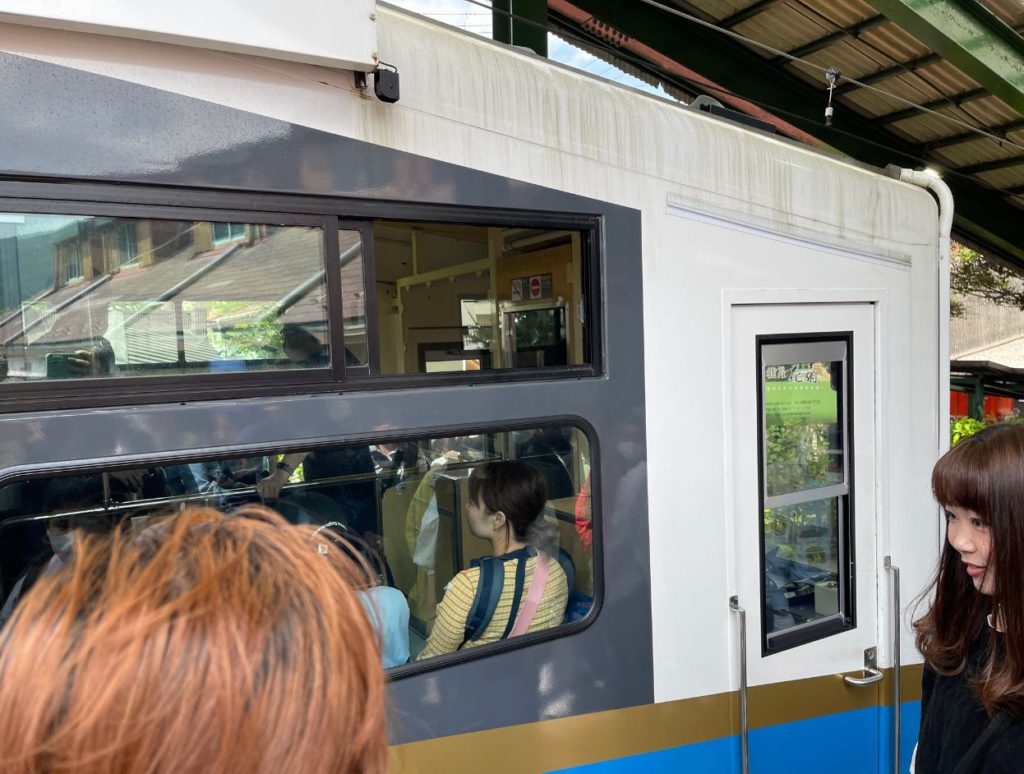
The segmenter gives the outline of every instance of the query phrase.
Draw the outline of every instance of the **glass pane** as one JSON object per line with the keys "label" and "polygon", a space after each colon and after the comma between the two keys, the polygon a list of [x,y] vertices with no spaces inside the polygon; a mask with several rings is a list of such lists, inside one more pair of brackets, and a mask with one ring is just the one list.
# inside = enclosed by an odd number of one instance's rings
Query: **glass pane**
{"label": "glass pane", "polygon": [[0,343],[5,381],[135,376],[324,367],[329,364],[322,230],[312,227],[117,218],[67,215],[0,214]]}
{"label": "glass pane", "polygon": [[841,498],[838,497],[764,510],[764,547],[765,629],[770,639],[773,634],[842,612],[840,606],[840,556]]}
{"label": "glass pane", "polygon": [[423,373],[573,365],[584,364],[583,290],[581,240],[573,232],[561,230],[474,227],[448,224],[377,222],[374,227],[381,372],[387,374]]}
{"label": "glass pane", "polygon": [[842,418],[842,361],[815,361],[767,365],[763,367],[763,386],[765,489],[769,497],[843,483],[845,479],[843,450],[844,444]]}
{"label": "glass pane", "polygon": [[[590,496],[590,452],[586,437],[578,428],[565,426],[340,445],[308,452],[267,449],[260,455],[33,480],[0,488],[0,626],[35,580],[75,558],[67,538],[77,532],[106,534],[117,528],[141,531],[154,519],[188,502],[229,511],[240,504],[261,502],[261,495],[290,522],[307,526],[312,540],[348,540],[377,570],[364,592],[380,616],[384,665],[389,667],[502,640],[511,614],[517,563],[525,558],[526,583],[532,582],[541,551],[547,559],[549,573],[541,603],[527,632],[549,628],[584,617],[593,603],[593,513]],[[483,462],[522,461],[539,497],[536,512],[521,512],[524,535],[487,528],[495,524],[470,505],[470,478]],[[473,561],[500,554],[505,558],[494,562],[508,579],[491,621],[474,640],[463,643],[467,615],[465,591],[474,589],[480,575],[470,567]]]}
{"label": "glass pane", "polygon": [[369,359],[369,352],[367,344],[365,283],[363,279],[363,248],[362,237],[358,231],[344,231],[338,231],[338,248],[341,266],[341,306],[344,317],[342,323],[345,333],[345,365],[352,366],[366,365]]}

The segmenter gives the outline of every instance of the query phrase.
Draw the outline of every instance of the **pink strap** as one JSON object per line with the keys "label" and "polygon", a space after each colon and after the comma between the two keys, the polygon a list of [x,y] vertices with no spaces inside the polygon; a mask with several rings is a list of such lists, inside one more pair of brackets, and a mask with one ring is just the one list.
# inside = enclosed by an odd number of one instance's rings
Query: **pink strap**
{"label": "pink strap", "polygon": [[533,575],[527,595],[521,606],[514,625],[510,633],[510,637],[518,636],[526,633],[531,625],[544,592],[549,575],[549,562],[546,554],[538,552]]}

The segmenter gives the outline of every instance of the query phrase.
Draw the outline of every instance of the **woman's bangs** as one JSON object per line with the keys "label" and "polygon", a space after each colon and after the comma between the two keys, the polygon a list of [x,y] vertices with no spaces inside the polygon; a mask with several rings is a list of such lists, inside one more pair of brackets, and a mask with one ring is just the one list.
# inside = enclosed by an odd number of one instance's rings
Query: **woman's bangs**
{"label": "woman's bangs", "polygon": [[980,463],[969,448],[956,448],[941,458],[934,468],[932,476],[932,489],[936,501],[944,507],[954,506],[967,509],[985,518],[990,511],[989,496],[989,466]]}

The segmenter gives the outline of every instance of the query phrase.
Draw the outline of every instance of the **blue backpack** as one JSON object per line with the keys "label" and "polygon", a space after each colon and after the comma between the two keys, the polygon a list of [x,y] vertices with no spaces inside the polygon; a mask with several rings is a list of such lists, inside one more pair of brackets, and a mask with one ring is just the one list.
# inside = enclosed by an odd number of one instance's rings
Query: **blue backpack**
{"label": "blue backpack", "polygon": [[[500,557],[490,556],[472,560],[470,566],[480,568],[480,574],[475,595],[467,617],[463,643],[477,640],[490,624],[502,594],[505,575],[504,565],[506,561],[523,559],[517,562],[511,611],[509,619],[501,638],[505,639],[509,636],[521,604],[525,582],[526,559],[537,555],[534,547],[527,547]],[[570,594],[563,624],[582,618],[590,609],[592,597],[573,591],[575,576],[575,564],[566,549],[560,549],[556,558],[565,573]]]}

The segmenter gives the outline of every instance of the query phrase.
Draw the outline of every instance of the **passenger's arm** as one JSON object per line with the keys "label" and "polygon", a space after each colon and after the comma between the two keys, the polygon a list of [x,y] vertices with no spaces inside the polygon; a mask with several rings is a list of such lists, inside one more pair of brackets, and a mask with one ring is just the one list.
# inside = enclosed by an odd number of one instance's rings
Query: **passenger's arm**
{"label": "passenger's arm", "polygon": [[466,623],[476,590],[476,583],[479,577],[479,570],[473,573],[474,577],[470,577],[470,571],[464,571],[457,574],[449,584],[441,601],[437,607],[437,614],[435,623],[424,648],[417,657],[417,661],[453,652],[459,649],[464,640]]}
{"label": "passenger's arm", "polygon": [[[291,474],[287,471],[276,467],[269,475],[258,482],[256,486],[257,494],[266,499],[276,499],[282,487],[288,480]],[[309,452],[294,452],[284,455],[281,461],[292,470],[302,463]]]}

